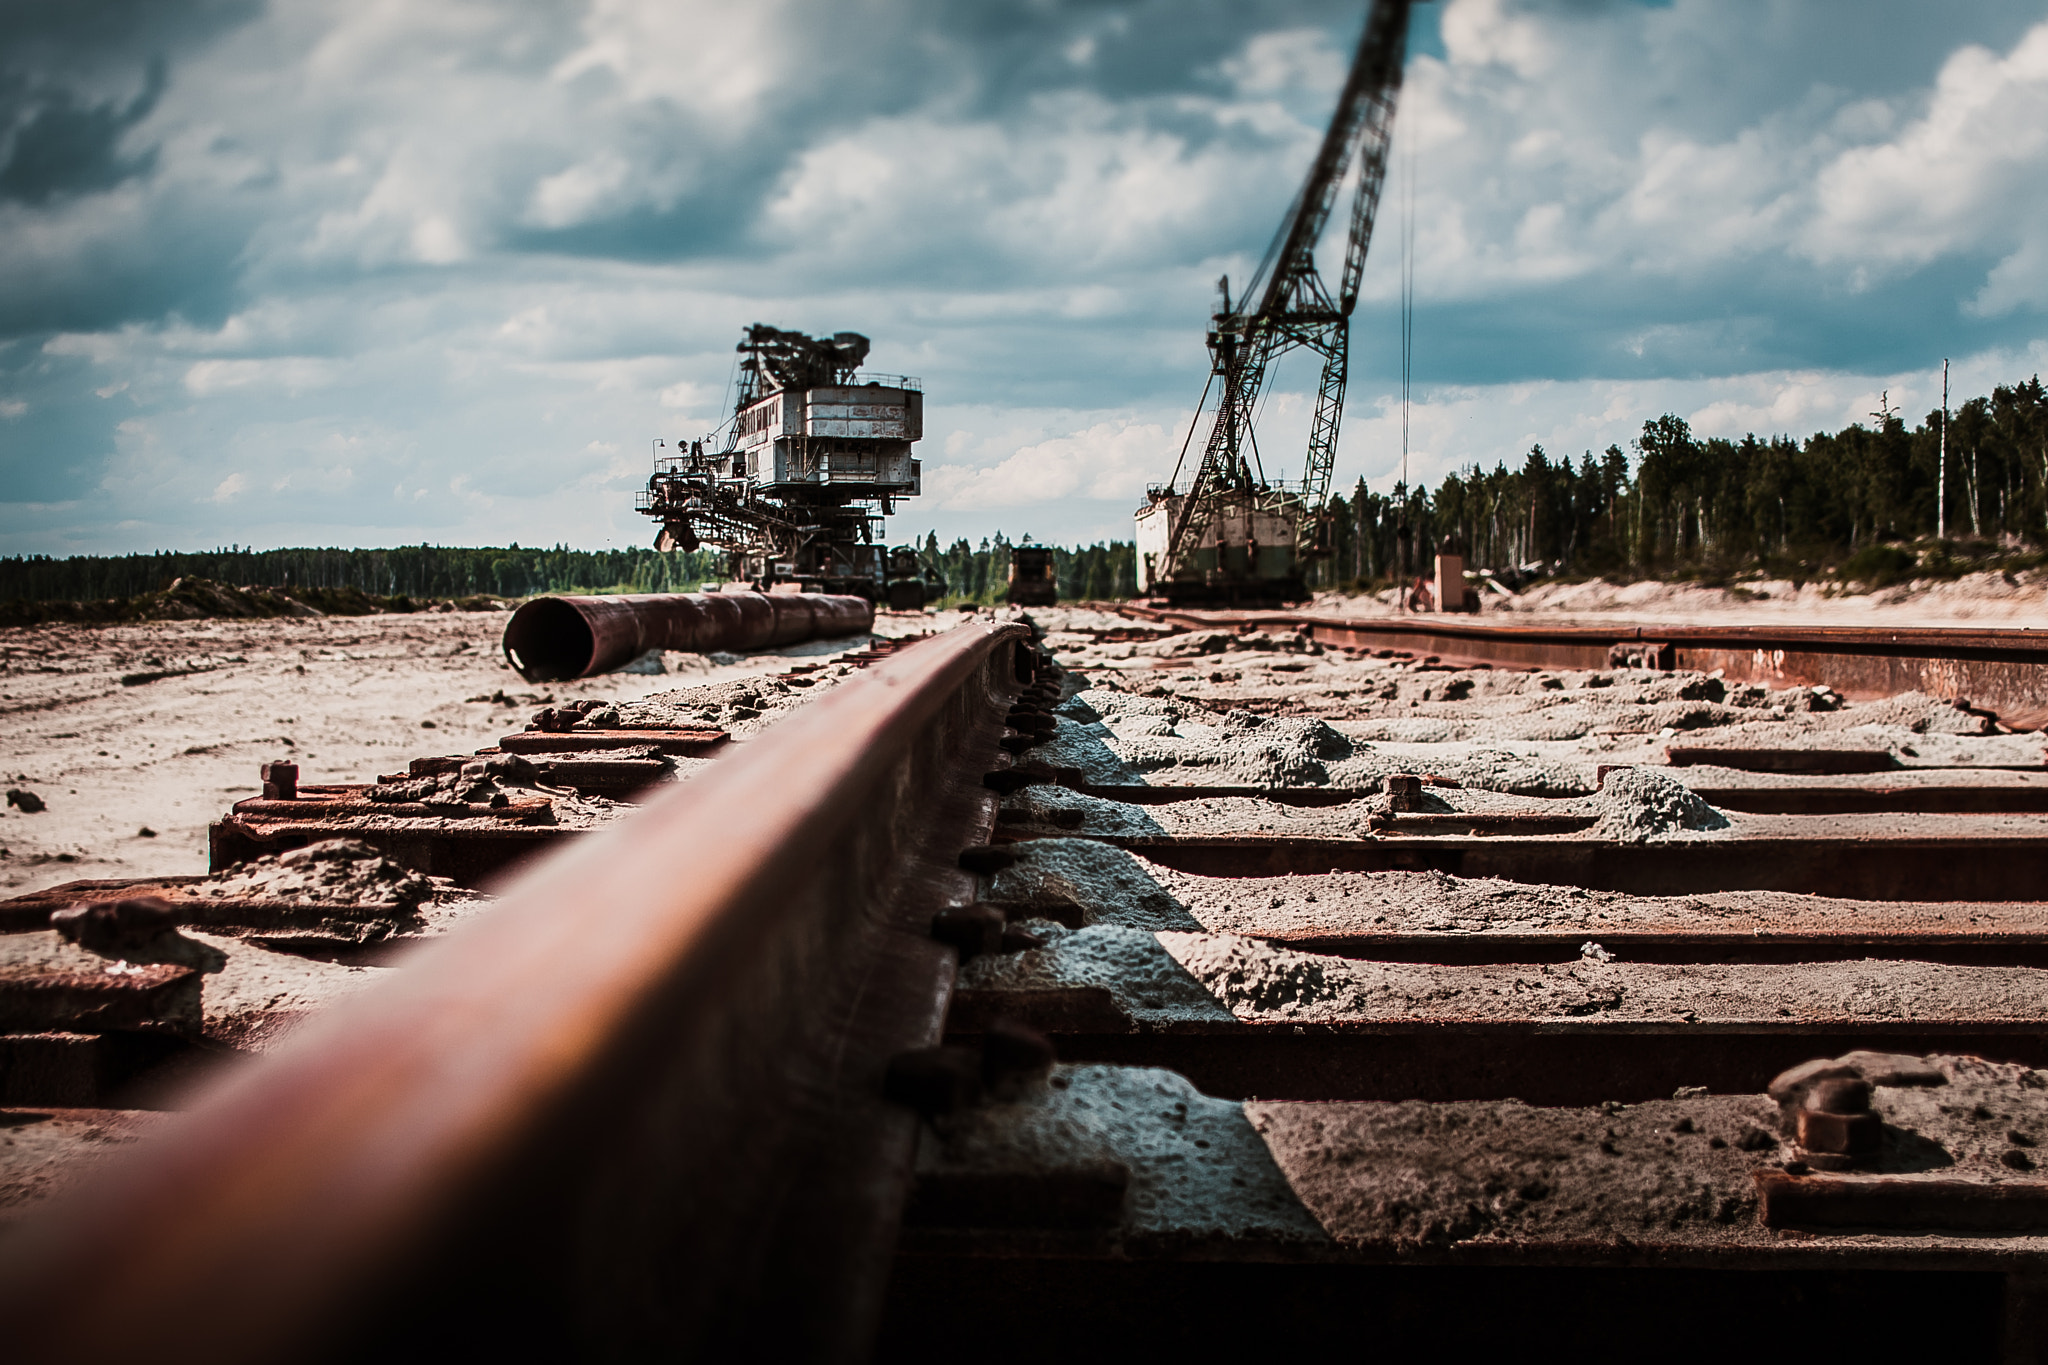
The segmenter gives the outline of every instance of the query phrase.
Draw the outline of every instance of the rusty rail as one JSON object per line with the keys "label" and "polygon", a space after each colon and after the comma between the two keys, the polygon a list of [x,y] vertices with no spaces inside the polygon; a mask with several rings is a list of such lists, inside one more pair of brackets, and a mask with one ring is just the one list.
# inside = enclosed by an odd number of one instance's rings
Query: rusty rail
{"label": "rusty rail", "polygon": [[1731,681],[1781,687],[1826,684],[1851,699],[1870,700],[1914,690],[1991,712],[2012,729],[2036,729],[2048,724],[2048,629],[1902,629],[1883,627],[1833,627],[1496,624],[1428,616],[1374,618],[1307,612],[1194,611],[1129,604],[1123,609],[1133,617],[1201,629],[1280,626],[1305,629],[1320,643],[1436,656],[1444,663],[1520,668],[1595,669],[1623,666],[1722,672]]}
{"label": "rusty rail", "polygon": [[0,1310],[12,1359],[119,1362],[171,1353],[232,1363],[383,1354],[844,1358],[860,1356],[873,1326],[913,1154],[914,1119],[880,1098],[887,1057],[940,1037],[956,961],[928,932],[934,910],[972,898],[956,855],[992,828],[994,793],[960,781],[994,762],[1006,710],[1030,666],[1022,626],[975,625],[919,644],[843,685],[615,828],[560,851],[508,889],[494,912],[412,958],[401,974],[322,1017],[272,1055],[211,1083],[165,1136],[144,1142],[32,1218],[0,1248]]}

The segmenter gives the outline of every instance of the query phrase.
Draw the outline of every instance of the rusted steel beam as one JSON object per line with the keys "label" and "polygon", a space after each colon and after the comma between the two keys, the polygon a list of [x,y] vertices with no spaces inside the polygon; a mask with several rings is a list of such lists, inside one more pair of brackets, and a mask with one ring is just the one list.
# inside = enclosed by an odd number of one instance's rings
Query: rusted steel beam
{"label": "rusted steel beam", "polygon": [[2010,1024],[2000,1030],[1952,1022],[1879,1029],[1851,1022],[1805,1025],[1646,1030],[1588,1028],[1570,1031],[1545,1023],[1462,1027],[1433,1022],[1390,1024],[1371,1030],[1290,1023],[1117,1031],[1056,1013],[1056,1002],[989,1001],[963,993],[950,1026],[953,1041],[969,1043],[994,1011],[1047,1032],[1063,1061],[1161,1068],[1183,1076],[1204,1094],[1220,1098],[1349,1102],[1458,1101],[1512,1098],[1543,1106],[1638,1102],[1668,1097],[1680,1086],[1704,1085],[1716,1093],[1754,1093],[1779,1072],[1821,1052],[1876,1047],[1903,1052],[1967,1053],[2037,1068],[2048,1062],[2048,1038],[2037,1025]]}
{"label": "rusted steel beam", "polygon": [[1839,1230],[1897,1230],[1990,1233],[2040,1232],[2048,1229],[2048,1184],[2035,1179],[1993,1183],[1981,1180],[1816,1174],[1796,1175],[1780,1170],[1760,1170],[1752,1176],[1759,1196],[1761,1221],[1767,1227]]}
{"label": "rusted steel beam", "polygon": [[859,635],[872,629],[874,605],[860,597],[813,594],[721,593],[543,597],[522,604],[508,623],[502,642],[507,661],[530,682],[574,679],[612,671],[652,650],[740,652],[778,647],[808,640]]}
{"label": "rusted steel beam", "polygon": [[1886,786],[1718,786],[1704,780],[1688,784],[1697,795],[1718,809],[1770,815],[1811,815],[1893,813],[1934,814],[1989,814],[2048,813],[2048,785],[2025,787],[1963,783]]}
{"label": "rusted steel beam", "polygon": [[1665,750],[1668,763],[1675,767],[1707,765],[1742,771],[1772,773],[1840,775],[1896,770],[1898,762],[1888,749],[1814,749],[1687,745],[1671,745]]}
{"label": "rusted steel beam", "polygon": [[[888,1056],[938,1039],[956,956],[928,934],[934,910],[973,896],[956,854],[991,827],[995,794],[955,776],[987,768],[1017,684],[1022,627],[974,625],[917,645],[799,711],[707,772],[537,866],[490,912],[419,952],[395,978],[317,1018],[282,1048],[207,1088],[165,1136],[136,1145],[0,1244],[0,1308],[12,1359],[129,1362],[170,1342],[220,1363],[452,1350],[555,1357],[858,1358],[880,1301],[914,1147],[915,1118],[880,1097]],[[236,1311],[220,1311],[221,1286],[234,1286]]]}
{"label": "rusted steel beam", "polygon": [[1887,838],[1814,832],[1635,844],[1560,836],[1541,837],[1437,836],[1337,839],[1257,835],[1107,837],[1103,840],[1178,871],[1223,877],[1301,875],[1328,872],[1440,871],[1453,875],[1664,896],[1738,890],[1777,890],[1877,901],[1914,900],[2002,901],[2036,899],[2048,881],[2048,829],[2022,835],[1998,827],[2026,817],[1974,815],[1964,828]]}
{"label": "rusted steel beam", "polygon": [[425,875],[449,877],[460,886],[477,889],[549,847],[582,839],[584,831],[551,825],[487,819],[402,818],[378,815],[324,819],[276,818],[232,812],[209,826],[209,869],[215,873],[262,856],[280,854],[328,839],[349,838],[368,844],[384,856]]}
{"label": "rusted steel beam", "polygon": [[1577,670],[1628,666],[1722,672],[1729,680],[1781,687],[1825,684],[1853,699],[1872,699],[1915,690],[1989,711],[2015,730],[2048,726],[2048,630],[2010,629],[1988,630],[1678,626],[1485,624],[1416,617],[1396,619],[1358,618],[1313,613],[1201,612],[1131,606],[1126,611],[1146,619],[1206,629],[1279,626],[1307,629],[1318,642],[1358,649],[1391,649],[1454,664]]}
{"label": "rusted steel beam", "polygon": [[495,748],[499,751],[524,755],[580,753],[648,747],[676,756],[704,756],[729,741],[729,732],[714,728],[576,729],[559,732],[530,730],[504,736]]}

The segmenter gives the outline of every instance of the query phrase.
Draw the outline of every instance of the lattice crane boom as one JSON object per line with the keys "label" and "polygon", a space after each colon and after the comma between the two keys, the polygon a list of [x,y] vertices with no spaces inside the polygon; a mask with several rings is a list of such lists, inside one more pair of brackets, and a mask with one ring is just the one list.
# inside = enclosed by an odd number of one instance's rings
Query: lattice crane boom
{"label": "lattice crane boom", "polygon": [[[1216,514],[1217,497],[1227,492],[1267,502],[1273,511],[1292,510],[1298,552],[1311,555],[1318,549],[1316,531],[1330,482],[1348,372],[1348,333],[1385,174],[1406,43],[1409,0],[1373,0],[1350,70],[1315,160],[1237,308],[1232,307],[1227,279],[1208,340],[1218,395],[1200,466],[1167,536],[1164,570],[1168,575],[1206,535]],[[1298,347],[1321,355],[1323,371],[1299,490],[1274,489],[1257,469],[1253,420],[1265,379],[1279,356]],[[1315,253],[1347,173],[1356,164],[1357,175],[1339,287],[1334,297],[1316,268]]]}

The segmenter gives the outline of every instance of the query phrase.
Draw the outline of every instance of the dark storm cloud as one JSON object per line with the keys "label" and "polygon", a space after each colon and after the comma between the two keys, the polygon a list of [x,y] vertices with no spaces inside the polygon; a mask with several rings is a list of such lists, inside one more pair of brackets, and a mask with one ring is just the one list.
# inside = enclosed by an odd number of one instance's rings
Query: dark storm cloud
{"label": "dark storm cloud", "polygon": [[107,189],[132,176],[146,174],[155,162],[155,148],[125,155],[118,146],[124,134],[150,113],[163,91],[165,66],[160,59],[150,62],[144,89],[124,106],[113,101],[82,105],[71,91],[59,89],[37,100],[26,96],[19,78],[9,77],[10,90],[0,91],[0,102],[17,110],[0,169],[0,198],[38,204],[57,194],[74,194]]}

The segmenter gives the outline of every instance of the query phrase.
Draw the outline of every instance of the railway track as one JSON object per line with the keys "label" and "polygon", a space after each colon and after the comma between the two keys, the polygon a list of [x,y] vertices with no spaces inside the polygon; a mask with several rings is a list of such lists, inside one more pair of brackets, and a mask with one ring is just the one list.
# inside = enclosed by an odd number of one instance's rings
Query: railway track
{"label": "railway track", "polygon": [[[1673,1359],[1913,1341],[1955,1359],[2042,1360],[2048,1312],[2048,752],[2048,654],[2026,633],[1601,633],[1268,616],[1047,612],[1037,627],[989,621],[735,694],[620,714],[549,714],[480,755],[421,758],[374,789],[301,788],[284,767],[215,829],[213,878],[74,886],[0,905],[15,942],[65,941],[0,979],[8,1136],[78,1162],[78,1175],[0,1232],[0,1312],[21,1359],[115,1360],[173,1344],[218,1361],[445,1354],[1010,1360],[1194,1350],[1642,1351]],[[230,1048],[186,943],[291,954],[384,974],[172,1102],[149,1089]],[[252,893],[335,840],[434,882],[454,931],[396,955],[418,924],[377,935],[312,892]],[[87,1149],[139,1134],[132,1148],[87,1166]]]}

